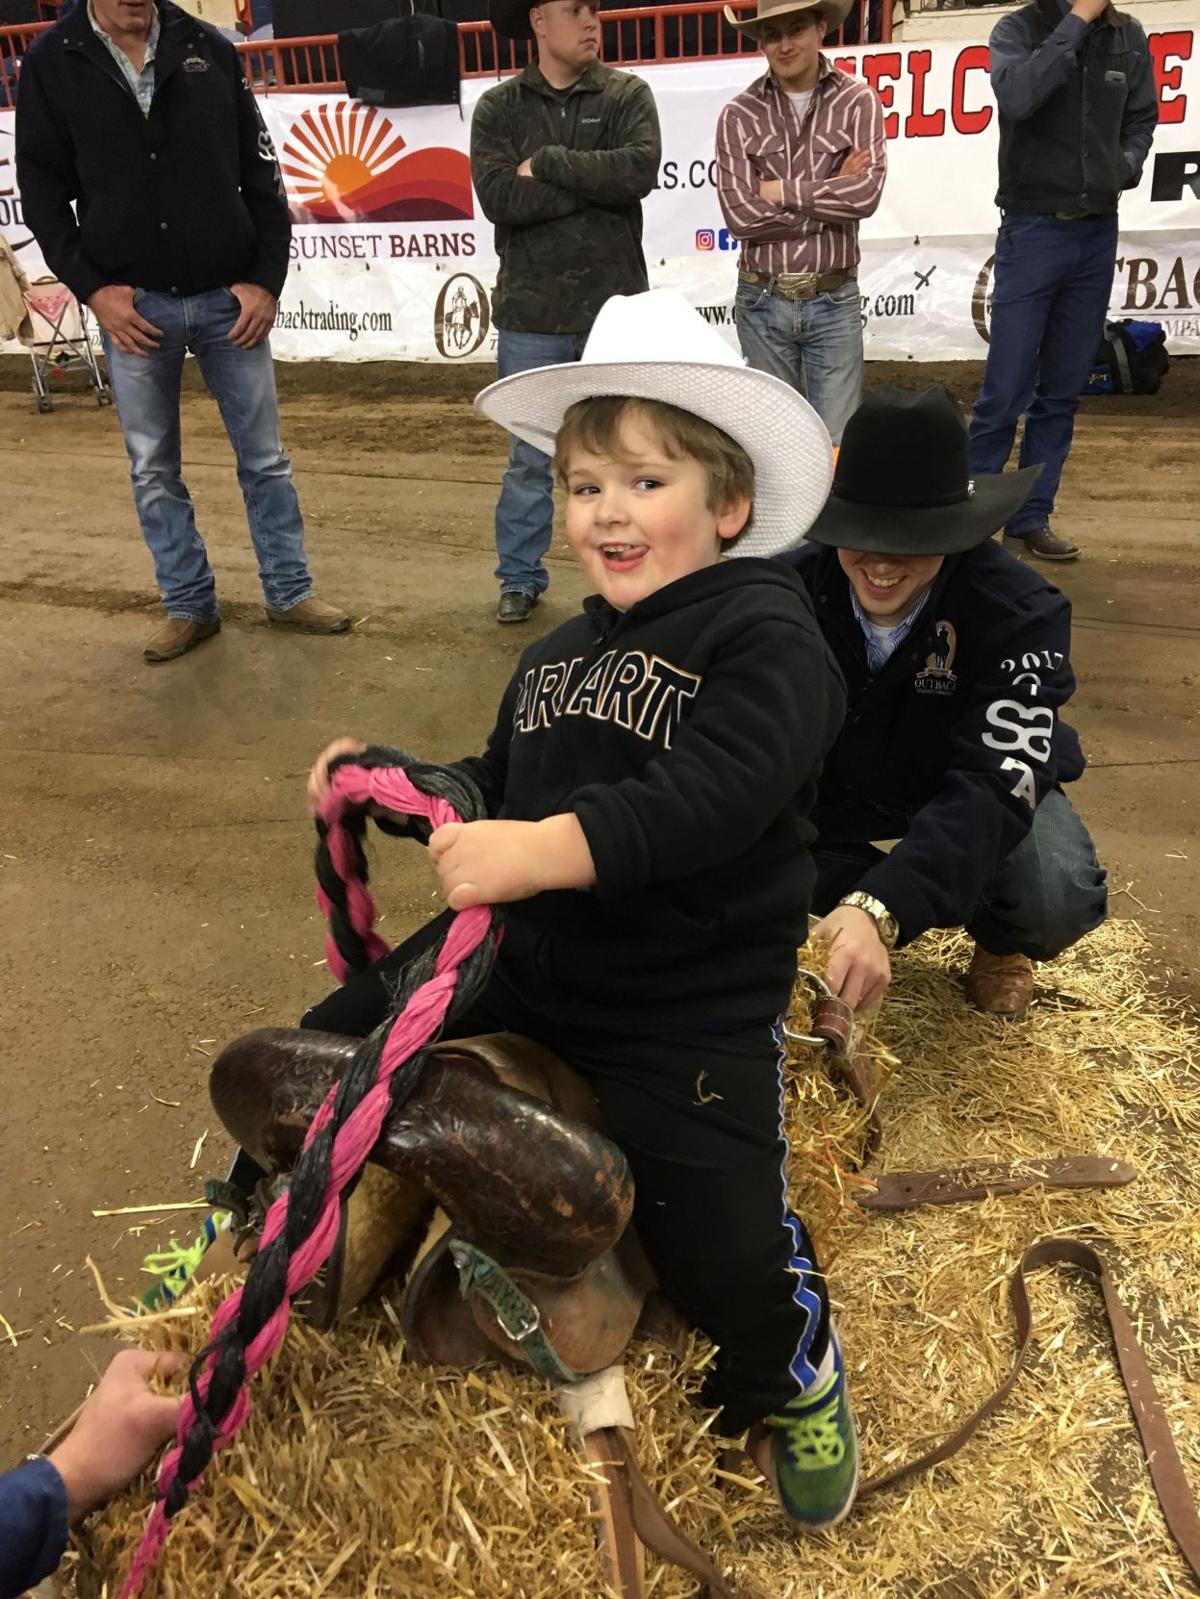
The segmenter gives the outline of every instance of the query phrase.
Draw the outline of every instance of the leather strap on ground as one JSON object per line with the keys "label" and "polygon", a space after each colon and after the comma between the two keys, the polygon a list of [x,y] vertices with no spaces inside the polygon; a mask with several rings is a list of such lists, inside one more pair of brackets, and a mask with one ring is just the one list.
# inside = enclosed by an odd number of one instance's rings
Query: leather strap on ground
{"label": "leather strap on ground", "polygon": [[597,1521],[597,1543],[608,1585],[620,1599],[645,1599],[644,1548],[635,1531],[630,1485],[621,1428],[605,1426],[587,1435],[583,1442],[585,1456],[604,1478],[591,1486]]}
{"label": "leather strap on ground", "polygon": [[879,1091],[872,1064],[863,1046],[863,1039],[850,1006],[838,997],[828,994],[816,999],[812,1012],[811,1027],[813,1036],[823,1040],[828,1046],[826,1057],[834,1074],[841,1079],[855,1099],[868,1113],[865,1142],[859,1162],[860,1169],[872,1158],[882,1140],[882,1125],[878,1108]]}
{"label": "leather strap on ground", "polygon": [[1200,1581],[1200,1515],[1133,1326],[1102,1256],[1091,1246],[1074,1238],[1050,1237],[1029,1246],[1018,1263],[1008,1285],[1019,1348],[1012,1368],[1002,1383],[947,1440],[913,1460],[866,1483],[860,1490],[860,1497],[895,1485],[953,1456],[1002,1405],[1028,1361],[1032,1340],[1032,1319],[1026,1275],[1045,1266],[1073,1265],[1090,1274],[1100,1287],[1122,1377],[1163,1517],[1193,1575]]}
{"label": "leather strap on ground", "polygon": [[[980,1200],[994,1194],[1011,1194],[1039,1185],[1055,1188],[1104,1188],[1122,1186],[1135,1178],[1137,1169],[1124,1162],[1101,1156],[1073,1156],[1008,1163],[986,1162],[942,1171],[889,1173],[873,1176],[877,1188],[856,1193],[856,1204],[863,1210],[899,1211],[925,1204],[947,1204]],[[812,1037],[825,1041],[828,1066],[868,1114],[866,1137],[858,1169],[867,1166],[882,1140],[882,1124],[878,1108],[879,1088],[852,1009],[840,998],[826,993],[814,1002],[810,1024]]]}
{"label": "leather strap on ground", "polygon": [[701,1582],[700,1599],[739,1599],[739,1595],[700,1546],[687,1536],[669,1514],[642,1474],[628,1433],[613,1428],[614,1440],[623,1453],[627,1475],[634,1528],[639,1539],[651,1552],[683,1569]]}
{"label": "leather strap on ground", "polygon": [[923,1205],[940,1205],[979,1200],[995,1194],[1012,1194],[1037,1185],[1061,1189],[1118,1187],[1133,1181],[1137,1169],[1127,1163],[1104,1156],[1076,1156],[1047,1159],[1031,1159],[1014,1163],[983,1162],[940,1171],[873,1174],[876,1190],[856,1193],[856,1202],[862,1209],[886,1212],[903,1211]]}

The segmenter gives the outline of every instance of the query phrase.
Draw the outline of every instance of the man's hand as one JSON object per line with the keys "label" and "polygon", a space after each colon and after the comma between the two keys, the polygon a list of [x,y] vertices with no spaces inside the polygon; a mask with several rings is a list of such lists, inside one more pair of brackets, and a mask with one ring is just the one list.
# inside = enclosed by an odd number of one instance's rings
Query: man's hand
{"label": "man's hand", "polygon": [[891,981],[890,959],[873,919],[863,910],[850,906],[838,906],[812,930],[811,937],[827,945],[830,953],[825,978],[833,992],[855,1010],[866,1010],[881,1000]]}
{"label": "man's hand", "polygon": [[156,1395],[148,1387],[152,1375],[172,1376],[181,1366],[180,1355],[129,1349],[116,1354],[65,1440],[49,1457],[62,1478],[67,1495],[68,1518],[72,1523],[122,1489],[146,1467],[177,1427],[181,1399]]}
{"label": "man's hand", "polygon": [[1095,21],[1107,8],[1110,0],[1077,0],[1070,10],[1072,14],[1089,24]]}
{"label": "man's hand", "polygon": [[595,869],[584,833],[574,813],[564,813],[535,823],[509,820],[489,820],[445,825],[432,832],[429,847],[447,902],[456,912],[480,904],[496,904],[522,900],[551,889],[586,888],[595,884]]}
{"label": "man's hand", "polygon": [[782,180],[774,179],[760,180],[759,187],[760,197],[769,202],[778,205],[782,205]]}
{"label": "man's hand", "polygon": [[240,305],[240,313],[228,335],[230,342],[239,348],[252,349],[268,336],[275,322],[277,311],[277,300],[268,290],[256,284],[241,282],[230,285],[230,290]]}
{"label": "man's hand", "polygon": [[118,349],[124,353],[144,357],[156,350],[163,331],[139,315],[133,304],[134,289],[131,285],[114,284],[102,287],[89,297],[86,303],[99,323]]}
{"label": "man's hand", "polygon": [[526,158],[517,166],[517,177],[532,178],[534,177],[531,164],[531,158]]}
{"label": "man's hand", "polygon": [[321,803],[331,790],[329,763],[338,757],[349,754],[359,754],[367,748],[366,743],[351,737],[343,737],[335,740],[323,750],[314,763],[309,775],[306,786],[307,808],[310,815],[315,815]]}
{"label": "man's hand", "polygon": [[838,176],[851,177],[861,176],[869,170],[871,163],[871,151],[867,149],[852,149],[845,158],[839,170]]}
{"label": "man's hand", "polygon": [[[367,748],[366,743],[351,737],[336,739],[320,753],[310,772],[306,786],[306,808],[309,815],[315,817],[331,788],[330,763],[340,756],[359,754]],[[393,833],[398,827],[409,831],[418,820],[412,816],[372,802],[368,808],[368,814],[375,818],[381,818],[393,823]]]}

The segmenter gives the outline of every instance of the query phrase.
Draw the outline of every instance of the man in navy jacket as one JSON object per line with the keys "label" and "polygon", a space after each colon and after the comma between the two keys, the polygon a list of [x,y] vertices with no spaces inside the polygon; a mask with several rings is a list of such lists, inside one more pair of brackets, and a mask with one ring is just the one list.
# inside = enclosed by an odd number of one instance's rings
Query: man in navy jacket
{"label": "man in navy jacket", "polygon": [[325,634],[349,628],[347,614],[314,598],[299,504],[280,440],[273,365],[267,341],[287,271],[291,221],[275,156],[234,48],[218,33],[166,0],[79,0],[27,53],[21,69],[16,124],[17,169],[24,214],[52,271],[87,305],[100,323],[112,388],[130,460],[135,506],[168,616],[144,648],[147,662],[173,660],[220,630],[215,580],[181,473],[179,398],[184,352],[192,352],[219,407],[234,450],[270,621]]}
{"label": "man in navy jacket", "polygon": [[[876,389],[852,419],[844,436],[832,496],[800,549],[786,556],[809,588],[821,627],[847,682],[847,721],[823,767],[816,810],[818,883],[813,905],[825,917],[817,932],[831,945],[830,982],[851,1004],[865,1006],[880,998],[890,979],[889,950],[933,927],[965,926],[977,942],[967,989],[980,1009],[1014,1019],[1024,1014],[1032,992],[1032,959],[1050,959],[1098,924],[1106,914],[1106,889],[1090,838],[1061,790],[1085,768],[1078,737],[1057,714],[1076,686],[1069,659],[1071,606],[1063,595],[993,541],[991,536],[1030,494],[1038,469],[971,481],[966,432],[957,404],[944,389],[916,395]],[[896,840],[889,853],[875,845]]]}
{"label": "man in navy jacket", "polygon": [[996,200],[1002,216],[996,246],[990,346],[984,380],[971,423],[971,465],[976,474],[1000,473],[1008,460],[1021,411],[1027,412],[1019,465],[1043,465],[1041,477],[1006,525],[1006,536],[1042,560],[1074,560],[1080,550],[1048,526],[1061,474],[1071,444],[1075,412],[1102,334],[1112,287],[1117,243],[1119,195],[1138,184],[1159,115],[1151,59],[1143,27],[1106,0],[1039,0],[999,19],[989,40],[989,74],[999,110],[999,182]]}
{"label": "man in navy jacket", "polygon": [[115,1357],[67,1435],[50,1456],[32,1456],[15,1469],[0,1476],[0,1599],[14,1599],[55,1570],[66,1547],[68,1526],[123,1487],[144,1468],[176,1429],[180,1399],[153,1394],[148,1381],[155,1372],[166,1377],[179,1368],[179,1356],[127,1349]]}

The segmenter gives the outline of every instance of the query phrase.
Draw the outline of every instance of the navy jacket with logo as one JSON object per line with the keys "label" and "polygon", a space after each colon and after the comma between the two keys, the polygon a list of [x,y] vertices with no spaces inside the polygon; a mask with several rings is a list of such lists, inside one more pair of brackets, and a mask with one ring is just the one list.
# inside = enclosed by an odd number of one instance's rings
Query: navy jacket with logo
{"label": "navy jacket with logo", "polygon": [[531,821],[573,810],[583,827],[597,871],[594,891],[553,891],[508,906],[496,977],[548,1020],[606,1030],[702,1029],[775,1018],[787,1003],[813,888],[811,809],[819,766],[842,720],[843,692],[807,596],[794,575],[775,563],[748,557],[725,560],[673,582],[622,614],[595,595],[575,617],[524,651],[483,756],[460,763],[480,785],[490,815]]}
{"label": "navy jacket with logo", "polygon": [[809,543],[783,558],[802,578],[813,599],[818,619],[846,681],[849,702],[846,722],[823,768],[816,812],[819,846],[900,839],[890,853],[866,872],[858,887],[882,901],[898,917],[903,943],[931,928],[965,923],[999,866],[1029,832],[1035,806],[1046,792],[1081,775],[1085,764],[1076,733],[1057,714],[1076,687],[1070,663],[1070,603],[1063,594],[990,539],[966,554],[947,557],[912,631],[873,680],[866,670],[866,640],[850,605],[850,586],[833,549]]}
{"label": "navy jacket with logo", "polygon": [[16,123],[17,174],[24,214],[50,268],[83,302],[102,286],[117,284],[188,295],[248,280],[279,296],[287,275],[290,234],[288,209],[275,155],[235,49],[215,29],[193,18],[169,0],[159,0],[160,27],[151,110],[147,118],[87,14],[86,0],[81,0],[32,45],[21,66]]}
{"label": "navy jacket with logo", "polygon": [[1139,22],[1109,7],[1090,25],[1073,14],[1068,0],[1038,0],[1000,19],[989,39],[989,74],[999,110],[999,187],[995,201],[1003,211],[1021,213],[1079,212],[1104,214],[1116,211],[1120,191],[1137,186],[1159,116],[1153,69],[1146,36]]}

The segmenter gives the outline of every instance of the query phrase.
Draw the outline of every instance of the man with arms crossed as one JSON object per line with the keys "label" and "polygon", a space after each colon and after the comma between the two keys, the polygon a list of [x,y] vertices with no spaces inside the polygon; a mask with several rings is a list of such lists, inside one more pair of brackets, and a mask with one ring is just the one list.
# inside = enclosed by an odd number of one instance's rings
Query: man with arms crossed
{"label": "man with arms crossed", "polygon": [[[486,216],[495,224],[500,268],[493,303],[500,379],[529,369],[578,360],[596,313],[608,297],[647,290],[640,203],[657,181],[661,146],[656,108],[649,87],[638,77],[601,66],[597,5],[586,0],[549,0],[531,7],[528,0],[491,0],[491,23],[503,36],[536,40],[537,62],[486,92],[475,106],[471,132],[472,178]],[[513,436],[495,518],[500,594],[498,622],[525,622],[550,581],[543,559],[551,541],[553,509],[550,457]]]}
{"label": "man with arms crossed", "polygon": [[832,66],[820,50],[826,32],[841,25],[851,0],[760,0],[757,16],[742,22],[726,7],[729,24],[759,39],[770,70],[724,108],[717,125],[716,144],[719,198],[729,229],[743,243],[735,312],[742,352],[750,366],[776,375],[805,394],[836,442],[862,397],[863,338],[857,277],[859,222],[878,208],[886,171],[882,109],[875,91]]}

